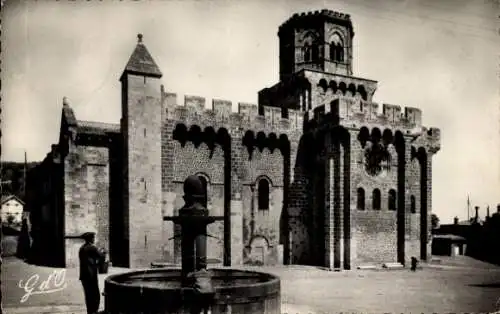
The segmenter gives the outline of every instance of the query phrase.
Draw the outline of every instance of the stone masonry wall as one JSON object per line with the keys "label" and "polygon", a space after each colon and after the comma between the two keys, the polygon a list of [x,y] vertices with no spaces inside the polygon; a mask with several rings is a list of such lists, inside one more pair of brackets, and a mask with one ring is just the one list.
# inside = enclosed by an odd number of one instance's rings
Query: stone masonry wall
{"label": "stone masonry wall", "polygon": [[[391,170],[374,177],[369,175],[365,170],[363,151],[361,145],[357,139],[357,132],[353,132],[351,136],[352,153],[351,154],[351,188],[352,238],[351,242],[352,248],[352,259],[355,264],[386,262],[397,262],[397,211],[392,211],[388,209],[388,193],[391,188],[397,191],[397,184],[398,180],[397,171],[397,156],[393,150]],[[357,189],[361,187],[365,190],[365,210],[357,210]],[[381,210],[373,210],[372,205],[373,197],[372,199],[373,191],[377,187],[381,193]]]}
{"label": "stone masonry wall", "polygon": [[[264,148],[262,152],[258,149],[254,150],[251,157],[246,149],[243,150],[242,173],[243,171],[243,193],[242,197],[243,203],[243,243],[245,247],[244,262],[250,262],[250,260],[259,258],[260,261],[262,256],[253,256],[260,253],[252,252],[252,243],[257,236],[265,239],[264,254],[264,264],[275,264],[279,261],[278,252],[282,253],[282,249],[279,249],[280,221],[283,209],[283,157],[279,150],[274,150],[272,153],[268,148]],[[264,178],[270,181],[270,187],[269,210],[259,210],[258,205],[258,193],[257,182],[260,178]],[[252,235],[252,218],[254,223],[254,232]],[[252,194],[251,186],[255,187]],[[254,251],[257,249],[254,245]]]}
{"label": "stone masonry wall", "polygon": [[[174,159],[172,165],[175,200],[173,210],[173,216],[179,215],[179,211],[184,205],[183,194],[183,181],[190,175],[199,175],[207,178],[207,188],[208,200],[207,205],[210,215],[223,216],[224,212],[224,152],[221,146],[216,146],[211,157],[209,147],[203,142],[197,149],[192,142],[187,142],[183,148],[177,140],[173,142]],[[222,263],[223,257],[224,225],[222,221],[217,221],[207,227],[207,233],[212,236],[207,238],[207,257],[210,263]],[[180,263],[181,259],[180,244],[180,238],[173,240],[166,239],[166,241],[173,241],[174,246],[166,245],[166,250],[175,250],[167,253],[171,257],[169,262]],[[168,233],[174,235],[180,235],[180,226],[175,227],[172,222],[166,221],[163,228],[170,230]]]}
{"label": "stone masonry wall", "polygon": [[[163,93],[163,121],[162,138],[163,144],[162,161],[163,177],[162,182],[164,215],[174,215],[183,204],[180,193],[175,186],[188,176],[199,172],[207,176],[213,189],[211,193],[212,205],[211,213],[215,210],[224,209],[226,193],[230,193],[230,232],[230,241],[225,243],[231,247],[231,264],[241,264],[243,260],[244,243],[250,239],[243,239],[243,213],[248,210],[244,208],[243,185],[250,180],[254,180],[261,174],[269,175],[274,185],[278,187],[283,185],[283,158],[279,149],[275,149],[269,160],[259,157],[259,149],[254,146],[253,159],[248,165],[248,149],[243,144],[243,135],[246,131],[263,132],[268,142],[275,135],[276,142],[283,135],[292,143],[297,140],[302,124],[301,114],[291,109],[285,119],[280,108],[265,107],[262,116],[258,114],[257,105],[238,103],[238,113],[232,112],[231,102],[222,100],[213,100],[212,109],[205,109],[205,98],[194,96],[184,96],[184,106],[178,104],[176,94]],[[226,132],[230,137],[230,146],[231,152],[230,187],[216,187],[227,182],[228,178],[225,167],[228,161],[221,147],[217,143],[211,155],[206,144],[202,143],[197,148],[188,140],[183,148],[178,140],[173,140],[173,133],[178,124],[183,124],[188,131],[194,126],[199,128],[205,137],[206,128],[211,128],[215,133]],[[178,249],[172,240],[164,246],[164,258],[174,261]],[[173,237],[174,229],[170,222],[164,222],[164,239]],[[281,215],[283,196],[272,199],[278,209],[274,211]],[[279,226],[279,219],[272,223]],[[276,237],[279,242],[279,231]],[[216,203],[220,207],[215,209]]]}
{"label": "stone masonry wall", "polygon": [[[64,190],[65,196],[65,235],[70,236],[78,236],[85,232],[89,231],[96,232],[96,245],[109,249],[109,156],[107,148],[82,146],[73,146],[65,160],[64,173],[65,171],[65,186]],[[78,265],[78,250],[82,242],[74,239],[66,239],[66,267],[73,267]]]}

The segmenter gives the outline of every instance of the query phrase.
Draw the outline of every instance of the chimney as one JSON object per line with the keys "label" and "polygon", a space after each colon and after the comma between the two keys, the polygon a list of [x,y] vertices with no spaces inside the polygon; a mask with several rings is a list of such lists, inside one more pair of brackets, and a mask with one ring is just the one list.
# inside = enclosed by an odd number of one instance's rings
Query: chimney
{"label": "chimney", "polygon": [[460,218],[456,217],[454,219],[454,225],[458,225],[459,219]]}
{"label": "chimney", "polygon": [[479,206],[475,206],[475,222],[478,222],[479,221],[479,217],[478,213],[479,209]]}

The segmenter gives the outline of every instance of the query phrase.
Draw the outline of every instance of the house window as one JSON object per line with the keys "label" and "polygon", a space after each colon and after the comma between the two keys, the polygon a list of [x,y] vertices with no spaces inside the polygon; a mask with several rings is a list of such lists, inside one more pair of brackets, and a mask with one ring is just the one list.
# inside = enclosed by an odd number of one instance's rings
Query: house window
{"label": "house window", "polygon": [[381,208],[381,193],[379,189],[375,189],[373,190],[372,199],[372,206],[373,210],[380,210]]}
{"label": "house window", "polygon": [[396,210],[396,191],[394,189],[390,189],[392,190],[389,190],[388,201],[388,209],[391,210]]}
{"label": "house window", "polygon": [[413,194],[410,198],[410,207],[411,213],[416,213],[416,202],[415,197]]}
{"label": "house window", "polygon": [[364,210],[365,208],[365,192],[363,188],[358,188],[357,191],[357,209],[360,210]]}
{"label": "house window", "polygon": [[258,206],[259,210],[269,210],[269,197],[270,191],[269,184],[268,180],[264,179],[260,179],[258,182]]}
{"label": "house window", "polygon": [[208,184],[207,179],[203,176],[198,176],[202,184],[203,189],[203,193],[204,197],[202,201],[202,204],[206,209],[208,205],[208,187],[207,189]]}

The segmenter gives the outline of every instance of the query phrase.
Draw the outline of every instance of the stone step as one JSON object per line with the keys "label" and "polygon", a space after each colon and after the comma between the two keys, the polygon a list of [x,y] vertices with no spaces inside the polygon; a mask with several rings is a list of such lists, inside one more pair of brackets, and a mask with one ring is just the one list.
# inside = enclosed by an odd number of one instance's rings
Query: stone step
{"label": "stone step", "polygon": [[390,262],[388,263],[383,263],[382,266],[383,268],[390,269],[401,269],[405,266],[400,263]]}
{"label": "stone step", "polygon": [[358,268],[356,269],[363,270],[371,270],[379,268],[375,265],[360,265],[356,267]]}

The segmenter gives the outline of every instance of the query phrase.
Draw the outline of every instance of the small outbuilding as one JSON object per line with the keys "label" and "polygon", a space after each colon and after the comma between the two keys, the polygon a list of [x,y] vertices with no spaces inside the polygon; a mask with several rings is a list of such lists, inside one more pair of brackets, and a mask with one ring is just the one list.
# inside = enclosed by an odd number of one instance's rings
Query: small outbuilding
{"label": "small outbuilding", "polygon": [[432,242],[432,254],[435,255],[446,256],[450,256],[465,255],[466,249],[466,239],[460,236],[449,234],[442,235],[434,235]]}

